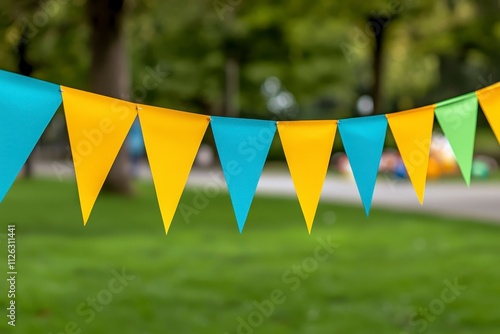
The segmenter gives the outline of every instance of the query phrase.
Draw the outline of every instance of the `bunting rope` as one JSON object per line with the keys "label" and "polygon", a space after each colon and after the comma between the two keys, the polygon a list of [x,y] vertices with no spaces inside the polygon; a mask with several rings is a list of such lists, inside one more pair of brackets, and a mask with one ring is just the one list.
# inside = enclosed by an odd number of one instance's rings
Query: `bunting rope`
{"label": "bunting rope", "polygon": [[366,215],[369,214],[388,125],[394,137],[403,162],[418,199],[423,205],[433,125],[435,116],[450,144],[465,182],[470,185],[478,109],[478,102],[500,144],[500,82],[473,92],[427,106],[388,114],[335,120],[275,121],[211,116],[139,104],[95,94],[0,70],[0,202],[3,200],[59,106],[63,104],[83,220],[86,225],[97,197],[116,157],[135,119],[139,118],[160,210],[166,233],[169,229],[202,140],[210,124],[240,233],[242,233],[269,150],[277,131],[280,137],[291,176],[309,233],[311,232],[332,152],[335,135],[338,128]]}

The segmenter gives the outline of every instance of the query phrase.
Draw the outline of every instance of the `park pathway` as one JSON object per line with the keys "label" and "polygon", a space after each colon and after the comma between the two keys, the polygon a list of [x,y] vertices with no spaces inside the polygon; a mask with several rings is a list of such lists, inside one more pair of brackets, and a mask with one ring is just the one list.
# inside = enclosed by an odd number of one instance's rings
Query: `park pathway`
{"label": "park pathway", "polygon": [[[386,176],[380,176],[377,182],[373,199],[373,207],[389,208],[396,210],[408,210],[414,212],[426,212],[444,216],[474,219],[495,223],[500,223],[500,181],[472,181],[471,187],[467,188],[464,182],[454,181],[428,181],[426,189],[424,205],[420,205],[410,182],[391,178]],[[330,201],[336,203],[358,204],[362,211],[362,207],[355,182],[352,178],[335,175],[328,175],[324,185],[321,201]],[[265,168],[258,186],[257,195],[277,195],[287,197],[296,198],[294,187],[288,171],[286,168]],[[191,173],[186,187],[216,187],[225,191],[226,187],[222,172],[219,168],[206,169],[194,168]],[[64,178],[73,177],[72,172],[66,172],[62,175],[58,175],[53,163],[35,163],[35,175]],[[151,175],[147,163],[142,163],[139,169],[139,178],[151,181]]]}
{"label": "park pathway", "polygon": [[[427,212],[450,217],[458,217],[485,220],[489,222],[500,223],[500,182],[490,182],[483,180],[472,183],[469,189],[464,182],[454,181],[431,181],[427,182],[424,204],[421,206],[409,181],[380,176],[377,181],[373,198],[373,207],[380,207],[398,210],[409,210],[413,212]],[[329,201],[338,203],[359,204],[360,210],[363,210],[357,188],[354,180],[348,177],[328,175],[324,184],[321,201]],[[285,169],[286,172],[264,171],[257,189],[257,195],[277,195],[297,198],[289,173]],[[193,170],[188,181],[189,186],[203,186],[214,183],[221,184],[222,172],[218,170],[207,171]]]}

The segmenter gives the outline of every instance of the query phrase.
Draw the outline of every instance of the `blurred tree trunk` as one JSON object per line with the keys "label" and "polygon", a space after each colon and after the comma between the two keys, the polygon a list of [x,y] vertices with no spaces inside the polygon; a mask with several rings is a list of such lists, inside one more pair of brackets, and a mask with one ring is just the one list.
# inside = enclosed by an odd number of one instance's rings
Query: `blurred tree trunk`
{"label": "blurred tree trunk", "polygon": [[[131,85],[123,31],[124,0],[87,0],[88,17],[91,30],[90,42],[91,52],[91,64],[90,75],[91,89],[96,93],[112,97],[124,99],[128,97]],[[103,190],[128,195],[132,194],[129,154],[125,144],[120,151],[103,186]]]}
{"label": "blurred tree trunk", "polygon": [[227,56],[225,70],[225,81],[224,104],[225,116],[235,117],[239,117],[239,64],[236,58],[231,56]]}
{"label": "blurred tree trunk", "polygon": [[373,109],[373,114],[380,114],[382,111],[382,95],[381,97],[383,74],[383,55],[384,37],[385,29],[386,25],[390,22],[390,18],[381,16],[369,16],[368,22],[372,27],[375,37],[375,46],[373,54],[373,83],[372,87]]}
{"label": "blurred tree trunk", "polygon": [[[20,74],[27,76],[31,76],[33,70],[33,66],[29,62],[27,58],[27,54],[28,42],[26,27],[23,27],[21,37],[16,47],[16,50],[18,58],[18,69]],[[32,178],[32,161],[33,151],[29,156],[25,163],[24,168],[24,177],[28,178]],[[35,150],[38,144],[38,142],[35,146]]]}

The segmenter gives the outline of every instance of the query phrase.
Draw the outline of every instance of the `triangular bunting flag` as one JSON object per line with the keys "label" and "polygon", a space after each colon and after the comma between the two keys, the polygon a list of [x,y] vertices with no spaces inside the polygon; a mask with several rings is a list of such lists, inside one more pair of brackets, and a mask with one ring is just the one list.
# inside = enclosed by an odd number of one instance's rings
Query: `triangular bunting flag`
{"label": "triangular bunting flag", "polygon": [[61,95],[59,86],[54,84],[0,70],[0,156],[0,202],[3,200],[39,139],[61,103]]}
{"label": "triangular bunting flag", "polygon": [[402,112],[387,114],[386,116],[408,174],[421,205],[423,203],[426,181],[434,117],[434,105],[423,107]]}
{"label": "triangular bunting flag", "polygon": [[335,135],[337,128],[337,121],[281,121],[276,124],[293,181],[309,233],[311,233],[313,223],[328,167],[330,159]]}
{"label": "triangular bunting flag", "polygon": [[272,121],[245,119],[218,117],[212,117],[211,124],[217,149],[235,213],[240,233],[242,232],[257,186],[267,156],[276,131],[276,122]]}
{"label": "triangular bunting flag", "polygon": [[482,109],[500,145],[500,82],[493,85],[480,90],[476,91],[476,94]]}
{"label": "triangular bunting flag", "polygon": [[370,210],[376,179],[379,167],[385,139],[387,127],[387,118],[383,115],[372,116],[346,119],[339,121],[338,126],[344,147],[349,160],[358,189],[367,216]]}
{"label": "triangular bunting flag", "polygon": [[91,211],[104,182],[137,114],[136,105],[128,102],[61,86],[62,92],[64,109],[79,195],[84,225],[87,223]]}
{"label": "triangular bunting flag", "polygon": [[138,105],[138,112],[149,162],[166,233],[169,229],[190,172],[200,145],[210,120],[209,116],[202,115],[142,105]]}
{"label": "triangular bunting flag", "polygon": [[451,146],[467,186],[471,185],[470,184],[476,127],[478,106],[478,101],[475,92],[457,97],[437,103],[435,111],[435,114],[441,127]]}

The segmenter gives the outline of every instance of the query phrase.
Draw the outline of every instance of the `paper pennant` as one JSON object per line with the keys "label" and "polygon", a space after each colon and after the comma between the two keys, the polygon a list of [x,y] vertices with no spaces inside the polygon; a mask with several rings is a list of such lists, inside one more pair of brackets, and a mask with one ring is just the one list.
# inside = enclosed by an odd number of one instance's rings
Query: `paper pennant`
{"label": "paper pennant", "polygon": [[79,195],[84,225],[88,222],[91,211],[104,182],[137,114],[136,105],[128,102],[61,86],[62,92],[64,109]]}
{"label": "paper pennant", "polygon": [[61,95],[59,86],[54,84],[0,70],[0,187],[0,202],[3,200],[39,139],[61,103]]}
{"label": "paper pennant", "polygon": [[370,210],[376,179],[379,167],[385,139],[387,127],[387,118],[383,115],[370,116],[346,119],[339,121],[338,126],[344,147],[349,160],[358,189],[367,216]]}
{"label": "paper pennant", "polygon": [[313,223],[328,167],[330,159],[335,135],[337,128],[337,121],[281,121],[276,124],[293,181],[309,233],[311,233]]}
{"label": "paper pennant", "polygon": [[478,106],[478,102],[476,94],[474,92],[437,103],[435,111],[435,114],[441,127],[451,146],[467,186],[470,185],[476,127]]}
{"label": "paper pennant", "polygon": [[240,233],[242,232],[264,165],[267,156],[276,131],[276,122],[271,121],[219,117],[212,117],[211,125],[213,132],[217,149],[235,213]]}
{"label": "paper pennant", "polygon": [[386,116],[408,174],[418,198],[421,204],[423,204],[429,157],[434,117],[435,105],[424,107],[396,113],[388,114]]}
{"label": "paper pennant", "polygon": [[500,145],[500,83],[495,84],[477,91],[476,94],[482,109]]}
{"label": "paper pennant", "polygon": [[200,145],[210,120],[208,116],[142,105],[139,105],[138,112],[149,162],[166,233],[168,232],[170,226],[183,191]]}

